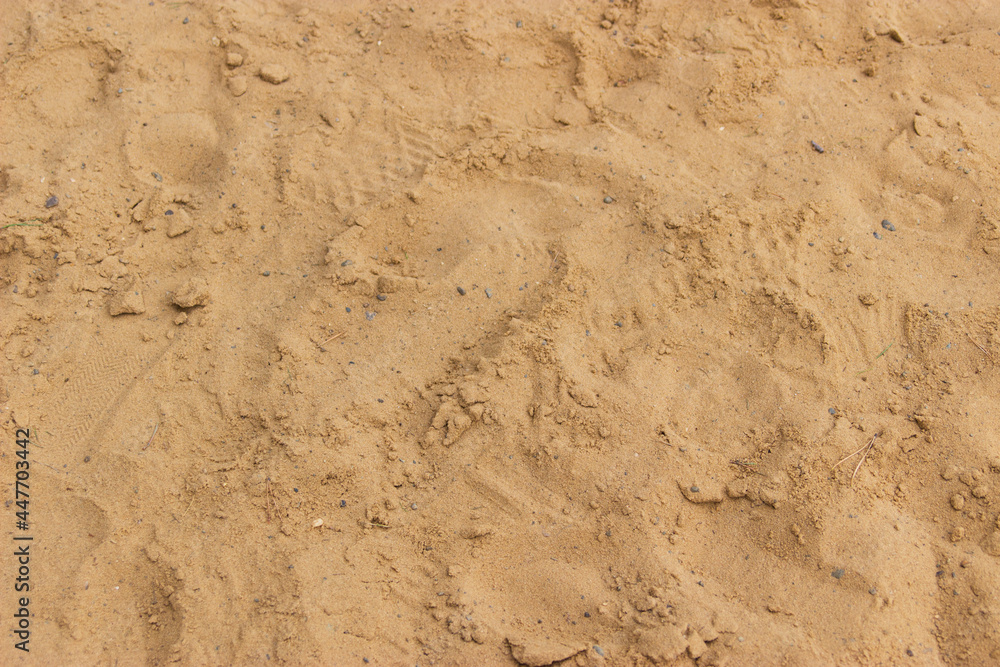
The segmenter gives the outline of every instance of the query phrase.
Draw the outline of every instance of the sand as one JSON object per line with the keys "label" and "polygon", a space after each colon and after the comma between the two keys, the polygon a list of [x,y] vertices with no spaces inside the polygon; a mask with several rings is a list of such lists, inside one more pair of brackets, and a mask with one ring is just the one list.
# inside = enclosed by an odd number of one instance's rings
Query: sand
{"label": "sand", "polygon": [[[1000,660],[1000,531],[997,504],[1000,487],[1000,231],[996,186],[1000,164],[1000,8],[994,2],[656,2],[504,3],[6,1],[0,19],[4,39],[0,85],[0,411],[6,540],[2,562],[3,664],[572,665],[978,665]],[[13,631],[16,536],[31,536],[29,654],[16,650]],[[16,429],[29,429],[30,520],[15,528]]]}

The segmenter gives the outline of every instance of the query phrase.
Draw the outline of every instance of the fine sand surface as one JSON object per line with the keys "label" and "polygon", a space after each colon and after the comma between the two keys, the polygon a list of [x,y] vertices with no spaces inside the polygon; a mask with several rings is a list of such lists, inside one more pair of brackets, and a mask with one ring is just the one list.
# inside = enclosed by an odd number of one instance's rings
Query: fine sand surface
{"label": "fine sand surface", "polygon": [[[4,495],[0,665],[984,665],[1000,660],[1000,210],[1000,5],[991,1],[427,2],[3,0],[0,81],[0,474]],[[31,535],[31,654],[15,650],[14,536]],[[30,529],[15,529],[15,429],[30,428]]]}

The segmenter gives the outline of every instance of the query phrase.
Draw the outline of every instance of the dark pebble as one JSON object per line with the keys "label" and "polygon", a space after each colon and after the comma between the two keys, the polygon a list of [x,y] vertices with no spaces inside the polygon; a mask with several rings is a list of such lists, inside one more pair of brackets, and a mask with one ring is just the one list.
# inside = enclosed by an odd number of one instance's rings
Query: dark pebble
{"label": "dark pebble", "polygon": [[590,618],[591,616],[589,612],[585,612],[584,615],[585,618]]}
{"label": "dark pebble", "polygon": [[36,368],[32,370],[32,374],[34,375],[38,375],[40,373],[39,369]]}
{"label": "dark pebble", "polygon": [[488,288],[487,287],[484,291],[485,294],[487,298],[492,298],[492,290]]}
{"label": "dark pebble", "polygon": [[340,503],[340,507],[346,507],[347,503],[346,504],[346,500],[341,500]]}
{"label": "dark pebble", "polygon": [[830,413],[828,414],[835,415],[836,413],[836,409],[834,408],[829,408],[828,412]]}
{"label": "dark pebble", "polygon": [[812,148],[817,152],[823,154],[825,151],[822,146],[821,146],[817,143],[815,141],[811,141]]}
{"label": "dark pebble", "polygon": [[594,644],[593,648],[596,653],[600,656],[604,657],[604,652],[600,646]]}
{"label": "dark pebble", "polygon": [[458,293],[463,296],[466,295],[466,291],[463,287],[459,286],[457,288]]}
{"label": "dark pebble", "polygon": [[614,201],[612,197],[611,196],[606,196],[602,201],[606,204],[610,204]]}
{"label": "dark pebble", "polygon": [[385,301],[387,298],[388,297],[384,294],[379,294],[378,293],[377,298],[379,301]]}
{"label": "dark pebble", "polygon": [[89,456],[85,456],[83,460],[84,462],[85,463],[89,463],[91,459],[92,458],[88,455]]}
{"label": "dark pebble", "polygon": [[349,265],[353,264],[353,261],[349,259],[348,260],[344,260],[341,264],[342,267],[345,267]]}
{"label": "dark pebble", "polygon": [[873,232],[874,237],[878,240],[882,240],[882,236],[877,232]]}
{"label": "dark pebble", "polygon": [[262,275],[266,277],[270,276],[271,272],[269,271],[264,271],[263,270]]}
{"label": "dark pebble", "polygon": [[162,182],[163,178],[162,177],[159,173],[155,172],[151,172],[151,174],[158,182]]}
{"label": "dark pebble", "polygon": [[349,313],[350,313],[352,309],[349,307],[345,307],[346,312]]}
{"label": "dark pebble", "polygon": [[691,492],[696,493],[700,492],[700,488],[697,486],[693,486],[689,488]]}
{"label": "dark pebble", "polygon": [[170,209],[169,209],[165,211],[164,215],[166,216],[170,216],[174,215],[174,211]]}
{"label": "dark pebble", "polygon": [[839,569],[835,569],[832,573],[832,576],[836,579],[840,579],[844,576],[845,572],[845,570],[841,568],[837,568]]}
{"label": "dark pebble", "polygon": [[895,227],[889,220],[885,219],[881,221],[881,225],[886,231],[895,232]]}
{"label": "dark pebble", "polygon": [[51,196],[46,200],[45,205],[46,208],[53,208],[59,204],[59,200],[57,196]]}
{"label": "dark pebble", "polygon": [[515,25],[516,25],[517,28],[521,28],[523,26],[523,22],[521,20],[517,20]]}
{"label": "dark pebble", "polygon": [[373,320],[375,316],[375,312],[366,311],[365,314],[366,320],[371,321]]}
{"label": "dark pebble", "polygon": [[187,17],[185,17],[182,22],[185,25],[189,23],[189,18]]}

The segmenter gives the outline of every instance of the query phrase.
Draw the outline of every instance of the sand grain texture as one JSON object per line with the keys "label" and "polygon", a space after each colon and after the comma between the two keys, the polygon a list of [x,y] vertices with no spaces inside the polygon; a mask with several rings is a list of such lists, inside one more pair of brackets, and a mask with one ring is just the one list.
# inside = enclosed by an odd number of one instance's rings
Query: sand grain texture
{"label": "sand grain texture", "polygon": [[[494,665],[986,664],[1000,660],[1000,526],[996,501],[1000,482],[1000,228],[996,185],[1000,169],[1000,9],[991,3],[632,2],[592,3],[58,2],[11,0],[0,14],[4,53],[0,76],[0,410],[3,480],[13,480],[15,428],[32,428],[33,644],[28,658],[2,646],[2,664],[275,664]],[[11,549],[4,549],[0,572],[15,572]],[[6,593],[0,610],[9,620],[15,598]]]}

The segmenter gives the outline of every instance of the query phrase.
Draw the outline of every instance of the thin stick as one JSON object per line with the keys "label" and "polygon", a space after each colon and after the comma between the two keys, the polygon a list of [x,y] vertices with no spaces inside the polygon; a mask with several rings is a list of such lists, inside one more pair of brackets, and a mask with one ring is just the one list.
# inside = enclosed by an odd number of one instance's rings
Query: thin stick
{"label": "thin stick", "polygon": [[991,354],[986,350],[984,346],[977,342],[971,335],[967,333],[968,338],[990,359],[990,361],[995,363],[995,361]]}
{"label": "thin stick", "polygon": [[324,342],[316,344],[322,349],[324,345],[330,342],[343,336],[345,332],[340,332],[323,341]]}
{"label": "thin stick", "polygon": [[554,267],[559,255],[559,250],[557,249],[554,254],[553,259],[551,260],[549,269],[551,270]]}
{"label": "thin stick", "polygon": [[155,426],[152,434],[145,446],[143,446],[142,450],[145,451],[149,446],[152,442],[158,430],[159,425],[159,421]]}

